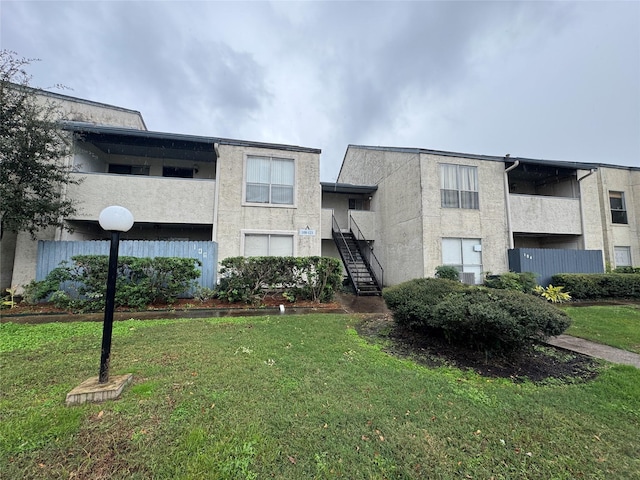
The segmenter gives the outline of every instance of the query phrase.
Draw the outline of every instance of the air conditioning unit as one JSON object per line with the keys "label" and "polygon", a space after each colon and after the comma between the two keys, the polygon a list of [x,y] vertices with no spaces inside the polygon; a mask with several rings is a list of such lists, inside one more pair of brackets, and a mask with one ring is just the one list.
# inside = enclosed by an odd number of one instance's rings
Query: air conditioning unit
{"label": "air conditioning unit", "polygon": [[459,275],[460,281],[465,284],[474,285],[475,283],[475,273],[471,272],[460,272]]}

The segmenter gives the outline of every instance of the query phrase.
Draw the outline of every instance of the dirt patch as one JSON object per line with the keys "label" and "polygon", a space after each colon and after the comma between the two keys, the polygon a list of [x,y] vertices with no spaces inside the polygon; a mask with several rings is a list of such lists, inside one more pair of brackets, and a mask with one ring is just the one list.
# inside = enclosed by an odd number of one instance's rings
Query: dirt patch
{"label": "dirt patch", "polygon": [[[243,309],[266,308],[278,308],[281,304],[288,308],[310,308],[322,310],[332,310],[339,309],[343,306],[337,302],[321,303],[305,300],[298,300],[294,302],[290,302],[280,294],[268,295],[255,304],[251,304],[239,302],[233,303],[219,299],[210,299],[203,301],[192,298],[181,298],[170,304],[164,303],[156,303],[148,306],[144,311],[174,311]],[[0,312],[0,316],[55,314],[64,314],[73,315],[79,312],[58,308],[52,303],[42,303],[34,304],[20,303],[11,308],[5,308]],[[122,307],[118,307],[115,312],[136,312],[137,310]]]}
{"label": "dirt patch", "polygon": [[408,358],[420,364],[430,367],[452,366],[462,369],[469,369],[485,377],[502,378],[509,378],[516,382],[530,381],[537,382],[546,382],[553,379],[566,383],[582,382],[595,378],[601,369],[599,362],[589,357],[545,344],[537,345],[531,349],[508,357],[493,356],[488,358],[483,352],[449,344],[445,339],[418,333],[396,325],[390,313],[382,315],[365,315],[355,328],[361,336],[371,342],[382,343],[384,352],[400,358]]}

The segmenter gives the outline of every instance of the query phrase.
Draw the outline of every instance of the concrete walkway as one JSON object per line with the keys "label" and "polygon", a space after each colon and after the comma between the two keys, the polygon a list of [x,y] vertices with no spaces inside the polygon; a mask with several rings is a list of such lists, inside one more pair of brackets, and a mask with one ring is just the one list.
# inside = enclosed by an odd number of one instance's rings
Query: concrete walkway
{"label": "concrete walkway", "polygon": [[551,338],[546,342],[554,346],[586,355],[591,357],[603,359],[613,363],[630,365],[640,369],[640,355],[616,348],[600,344],[579,338],[567,335],[561,335]]}

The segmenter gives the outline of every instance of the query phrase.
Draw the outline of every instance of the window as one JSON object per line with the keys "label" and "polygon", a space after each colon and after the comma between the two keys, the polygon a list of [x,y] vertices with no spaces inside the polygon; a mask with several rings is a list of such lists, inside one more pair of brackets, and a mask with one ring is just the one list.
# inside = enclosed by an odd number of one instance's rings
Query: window
{"label": "window", "polygon": [[447,208],[479,209],[478,184],[477,167],[447,164],[441,164],[441,207]]}
{"label": "window", "polygon": [[244,257],[265,256],[293,256],[293,235],[269,234],[245,234],[244,239]]}
{"label": "window", "polygon": [[166,166],[163,169],[163,177],[187,178],[193,178],[194,171],[193,168],[186,168]]}
{"label": "window", "polygon": [[481,283],[482,277],[482,254],[481,239],[451,238],[442,238],[442,261],[444,265],[449,265],[454,267],[463,274],[463,281],[466,274],[473,275],[473,281],[469,281],[464,283]]}
{"label": "window", "polygon": [[136,165],[114,164],[108,164],[108,173],[120,174],[133,175],[149,175],[149,165]]}
{"label": "window", "polygon": [[614,246],[615,266],[617,267],[632,266],[631,255],[631,251],[629,246]]}
{"label": "window", "polygon": [[349,198],[348,201],[348,208],[351,210],[363,210],[363,203],[362,199],[353,198]]}
{"label": "window", "polygon": [[246,181],[246,193],[245,200],[249,203],[257,203],[287,205],[293,205],[294,201],[294,180],[295,176],[294,163],[294,159],[287,159],[271,157],[264,157],[250,156],[247,158]]}
{"label": "window", "polygon": [[612,219],[612,223],[623,224],[627,224],[627,214],[625,205],[624,192],[614,192],[609,192],[610,202],[610,206]]}

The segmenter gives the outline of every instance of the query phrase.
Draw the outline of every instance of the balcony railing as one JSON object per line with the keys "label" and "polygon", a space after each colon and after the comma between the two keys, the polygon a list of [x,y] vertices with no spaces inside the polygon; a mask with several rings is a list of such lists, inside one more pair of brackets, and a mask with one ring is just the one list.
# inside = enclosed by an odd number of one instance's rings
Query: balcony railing
{"label": "balcony railing", "polygon": [[123,205],[131,211],[136,222],[213,224],[216,180],[205,180],[127,175],[107,174],[83,174],[72,174],[82,180],[80,185],[68,185],[67,197],[78,201],[78,212],[71,220],[96,220],[101,210],[110,205]]}

